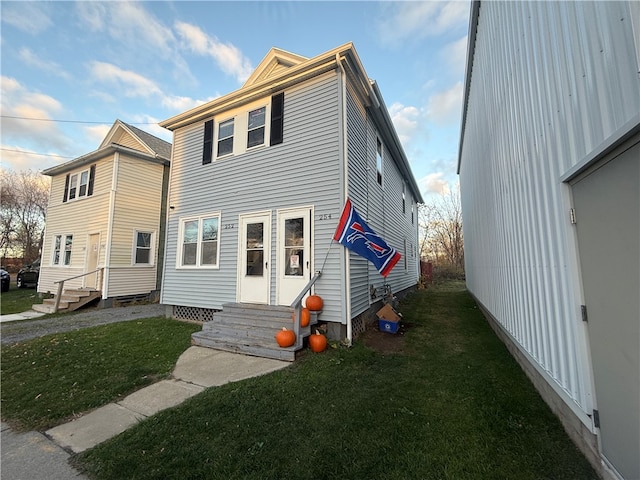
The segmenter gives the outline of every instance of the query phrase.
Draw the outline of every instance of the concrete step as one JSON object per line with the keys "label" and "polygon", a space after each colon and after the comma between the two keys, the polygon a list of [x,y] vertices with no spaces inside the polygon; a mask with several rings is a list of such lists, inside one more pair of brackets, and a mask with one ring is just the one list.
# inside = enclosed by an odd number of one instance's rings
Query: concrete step
{"label": "concrete step", "polygon": [[[54,313],[54,305],[44,304],[33,304],[31,308],[35,311],[48,314],[49,313]],[[58,311],[66,311],[66,310],[59,308]]]}

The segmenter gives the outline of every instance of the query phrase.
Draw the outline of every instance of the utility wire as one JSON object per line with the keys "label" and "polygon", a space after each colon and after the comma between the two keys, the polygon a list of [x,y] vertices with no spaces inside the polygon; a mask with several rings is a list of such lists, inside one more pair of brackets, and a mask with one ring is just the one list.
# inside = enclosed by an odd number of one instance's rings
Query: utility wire
{"label": "utility wire", "polygon": [[[111,121],[107,122],[95,121],[87,121],[69,120],[57,119],[37,118],[25,117],[6,115],[0,115],[0,118],[36,121],[53,122],[66,123],[89,124],[109,124],[114,123]],[[157,125],[159,122],[124,122],[131,125]]]}
{"label": "utility wire", "polygon": [[34,152],[21,150],[5,148],[0,148],[1,151],[4,151],[20,153],[32,155],[46,156],[50,157],[69,158],[75,158],[77,157],[59,155],[55,154],[51,154]]}

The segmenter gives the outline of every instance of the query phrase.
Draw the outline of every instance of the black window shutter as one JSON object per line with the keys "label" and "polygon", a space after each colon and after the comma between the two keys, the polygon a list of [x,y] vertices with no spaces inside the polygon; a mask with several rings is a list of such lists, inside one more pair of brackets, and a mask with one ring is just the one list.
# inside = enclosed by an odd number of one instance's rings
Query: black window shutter
{"label": "black window shutter", "polygon": [[203,151],[202,164],[210,164],[212,161],[213,134],[213,120],[207,120],[204,125],[204,136]]}
{"label": "black window shutter", "polygon": [[70,174],[67,174],[66,177],[65,181],[65,185],[63,199],[63,203],[66,202],[67,202],[67,198],[69,185],[70,179]]}
{"label": "black window shutter", "polygon": [[282,92],[272,96],[271,109],[271,118],[270,141],[271,146],[283,143],[283,126],[284,92]]}
{"label": "black window shutter", "polygon": [[95,165],[90,166],[89,180],[88,185],[87,196],[91,196],[93,193],[95,174]]}

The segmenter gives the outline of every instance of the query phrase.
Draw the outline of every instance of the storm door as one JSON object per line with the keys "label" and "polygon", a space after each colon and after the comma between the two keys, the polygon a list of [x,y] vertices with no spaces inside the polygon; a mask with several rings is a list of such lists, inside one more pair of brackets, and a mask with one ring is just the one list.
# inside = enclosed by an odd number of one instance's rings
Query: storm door
{"label": "storm door", "polygon": [[277,263],[277,292],[279,305],[290,305],[310,279],[312,270],[310,250],[311,242],[311,212],[309,208],[278,211],[278,243],[276,259]]}
{"label": "storm door", "polygon": [[241,216],[240,221],[239,264],[239,302],[268,304],[270,287],[269,276],[270,267],[269,263],[270,253],[271,217],[270,213]]}

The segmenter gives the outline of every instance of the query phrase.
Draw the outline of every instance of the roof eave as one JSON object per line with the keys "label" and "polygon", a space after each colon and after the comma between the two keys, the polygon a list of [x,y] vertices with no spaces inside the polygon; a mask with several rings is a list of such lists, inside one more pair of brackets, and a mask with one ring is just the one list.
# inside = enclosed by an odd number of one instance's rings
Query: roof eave
{"label": "roof eave", "polygon": [[457,167],[456,174],[460,174],[464,137],[466,126],[466,122],[468,107],[468,98],[470,87],[476,39],[480,5],[480,0],[474,0],[471,4],[470,18],[465,73],[465,82],[463,100],[463,106],[461,122],[461,128],[459,142]]}
{"label": "roof eave", "polygon": [[171,160],[156,154],[150,154],[126,147],[118,144],[113,143],[58,166],[51,167],[42,171],[42,175],[53,176],[68,172],[102,159],[111,154],[118,152],[124,153],[137,158],[164,165],[169,165]]}
{"label": "roof eave", "polygon": [[158,123],[159,125],[172,131],[184,126],[204,120],[228,109],[243,105],[268,94],[276,93],[286,88],[337,68],[336,54],[343,55],[353,50],[353,44],[350,42],[310,59],[299,65],[282,72],[278,77],[264,80],[248,87],[243,87],[235,91]]}

